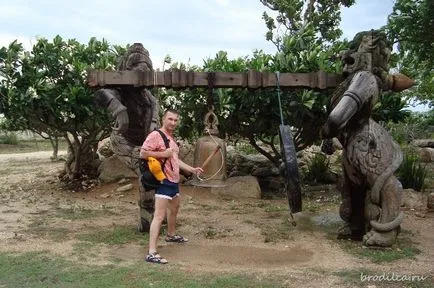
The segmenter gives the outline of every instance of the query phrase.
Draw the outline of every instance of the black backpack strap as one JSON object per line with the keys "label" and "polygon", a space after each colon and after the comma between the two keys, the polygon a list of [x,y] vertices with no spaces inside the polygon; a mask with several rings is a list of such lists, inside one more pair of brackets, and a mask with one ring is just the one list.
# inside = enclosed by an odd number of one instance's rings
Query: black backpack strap
{"label": "black backpack strap", "polygon": [[163,139],[166,148],[170,148],[170,141],[167,137],[165,133],[163,133],[160,129],[156,129],[157,133],[158,131],[159,133]]}
{"label": "black backpack strap", "polygon": [[[159,133],[161,136],[164,142],[166,148],[170,148],[170,141],[164,132],[163,132],[159,129],[155,129],[155,131],[159,132]],[[164,174],[165,163],[166,165],[167,158],[165,158],[162,164],[162,170]],[[173,171],[173,167],[170,161],[170,165]]]}

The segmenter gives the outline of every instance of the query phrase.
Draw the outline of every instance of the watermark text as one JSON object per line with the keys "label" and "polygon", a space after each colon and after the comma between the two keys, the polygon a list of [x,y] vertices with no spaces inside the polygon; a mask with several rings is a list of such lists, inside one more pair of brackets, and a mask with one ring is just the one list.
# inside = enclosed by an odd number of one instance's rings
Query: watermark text
{"label": "watermark text", "polygon": [[383,272],[382,274],[374,275],[364,274],[363,271],[360,275],[360,280],[363,282],[384,282],[388,281],[393,282],[419,282],[424,281],[429,277],[426,275],[410,275],[394,273],[395,272],[389,273]]}

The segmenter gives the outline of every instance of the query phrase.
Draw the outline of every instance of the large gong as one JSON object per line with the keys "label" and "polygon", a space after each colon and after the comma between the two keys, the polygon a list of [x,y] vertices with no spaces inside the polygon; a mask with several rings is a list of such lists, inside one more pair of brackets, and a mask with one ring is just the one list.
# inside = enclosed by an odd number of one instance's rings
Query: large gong
{"label": "large gong", "polygon": [[302,208],[301,191],[300,181],[299,174],[296,152],[291,131],[289,125],[279,125],[279,131],[281,152],[283,163],[283,169],[281,169],[284,179],[285,186],[284,188],[286,192],[290,208],[292,213],[301,212]]}

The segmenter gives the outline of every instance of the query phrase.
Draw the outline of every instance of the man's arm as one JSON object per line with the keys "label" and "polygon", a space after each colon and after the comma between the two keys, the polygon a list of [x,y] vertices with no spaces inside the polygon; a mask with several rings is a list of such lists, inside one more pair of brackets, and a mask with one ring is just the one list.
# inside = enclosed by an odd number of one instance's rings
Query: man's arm
{"label": "man's arm", "polygon": [[145,159],[146,159],[149,157],[153,157],[158,159],[165,158],[169,158],[172,156],[173,152],[172,148],[168,148],[164,151],[150,151],[146,150],[142,147],[140,150],[140,158]]}
{"label": "man's arm", "polygon": [[204,172],[202,168],[200,167],[193,167],[183,162],[183,161],[179,159],[179,163],[180,169],[189,173],[192,173],[197,175]]}
{"label": "man's arm", "polygon": [[143,159],[147,159],[148,157],[152,157],[157,159],[168,158],[172,156],[173,155],[173,151],[171,148],[167,148],[161,144],[162,140],[161,135],[156,131],[152,131],[146,138],[142,146],[141,147],[139,156]]}

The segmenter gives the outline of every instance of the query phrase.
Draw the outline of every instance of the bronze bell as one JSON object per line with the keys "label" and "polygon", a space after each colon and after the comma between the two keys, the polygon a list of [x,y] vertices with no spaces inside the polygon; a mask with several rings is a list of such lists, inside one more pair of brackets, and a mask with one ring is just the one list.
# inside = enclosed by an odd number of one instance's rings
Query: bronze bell
{"label": "bronze bell", "polygon": [[198,139],[195,146],[194,161],[194,167],[201,167],[204,171],[195,182],[196,186],[221,185],[226,180],[227,176],[226,164],[227,162],[227,155],[225,141],[218,137],[219,132],[217,127],[218,123],[218,119],[214,113],[211,111],[205,115],[204,122],[205,126],[204,133],[205,135]]}

